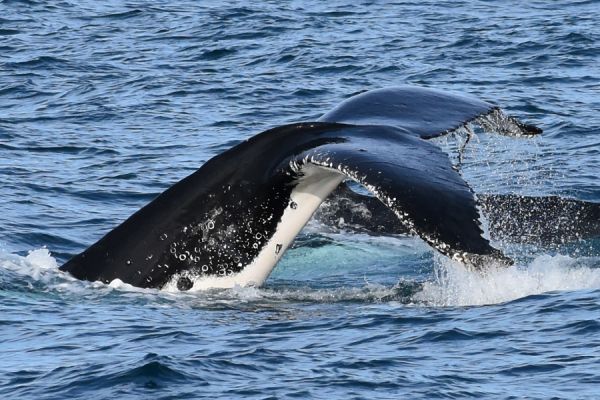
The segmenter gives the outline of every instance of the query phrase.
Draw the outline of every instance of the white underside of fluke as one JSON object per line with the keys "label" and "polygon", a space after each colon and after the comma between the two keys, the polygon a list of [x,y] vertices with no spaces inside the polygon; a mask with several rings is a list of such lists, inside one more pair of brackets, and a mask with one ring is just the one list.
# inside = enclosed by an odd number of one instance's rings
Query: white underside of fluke
{"label": "white underside of fluke", "polygon": [[277,263],[302,229],[308,222],[319,206],[340,183],[347,177],[336,170],[309,164],[303,166],[301,170],[303,176],[291,193],[288,205],[283,214],[274,234],[255,259],[240,272],[232,276],[205,277],[196,280],[191,290],[204,290],[212,288],[231,288],[237,286],[261,286],[268,277]]}

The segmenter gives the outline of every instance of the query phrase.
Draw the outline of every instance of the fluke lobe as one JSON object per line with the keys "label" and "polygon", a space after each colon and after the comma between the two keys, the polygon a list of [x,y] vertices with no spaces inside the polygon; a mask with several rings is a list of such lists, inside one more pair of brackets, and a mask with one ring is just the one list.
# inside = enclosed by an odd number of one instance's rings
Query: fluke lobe
{"label": "fluke lobe", "polygon": [[327,196],[344,180],[351,179],[364,186],[399,218],[411,233],[420,237],[441,253],[475,268],[490,260],[511,263],[483,237],[473,192],[453,167],[447,155],[427,140],[450,133],[470,123],[480,124],[484,129],[511,136],[525,136],[541,133],[539,129],[503,115],[495,105],[472,98],[419,87],[397,87],[366,92],[350,98],[315,122],[305,122],[277,127],[256,135],[210,160],[194,173],[175,184],[87,249],[64,264],[61,269],[80,279],[110,283],[114,278],[138,287],[162,287],[168,283],[176,283],[180,289],[261,285],[299,232]]}

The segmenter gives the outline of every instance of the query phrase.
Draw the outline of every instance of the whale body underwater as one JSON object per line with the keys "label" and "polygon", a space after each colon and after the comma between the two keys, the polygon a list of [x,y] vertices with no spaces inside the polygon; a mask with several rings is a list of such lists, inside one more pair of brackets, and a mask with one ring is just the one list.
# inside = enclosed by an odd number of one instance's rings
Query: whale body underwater
{"label": "whale body underwater", "polygon": [[[527,203],[527,199],[489,196],[478,203],[474,194],[445,153],[429,140],[455,132],[471,123],[491,132],[515,137],[538,135],[541,130],[502,113],[497,106],[471,97],[418,87],[397,87],[370,91],[351,97],[314,122],[304,122],[277,127],[258,134],[209,160],[195,172],[176,183],[88,248],[62,265],[61,269],[82,280],[109,282],[118,279],[133,286],[160,288],[172,282],[181,290],[256,285],[262,285],[296,236],[332,192],[335,198],[367,204],[371,217],[363,220],[348,207],[331,212],[319,211],[322,220],[331,221],[343,215],[346,221],[354,221],[370,231],[384,233],[406,233],[418,236],[439,252],[477,270],[490,262],[509,265],[513,262],[483,236],[478,205],[485,211],[487,205],[504,201],[513,204]],[[345,183],[350,179],[370,191],[370,197],[350,191]],[[580,208],[591,207],[590,212],[600,216],[596,205],[576,206]],[[532,204],[547,201],[533,198]],[[589,227],[587,231],[594,233],[597,227]]]}

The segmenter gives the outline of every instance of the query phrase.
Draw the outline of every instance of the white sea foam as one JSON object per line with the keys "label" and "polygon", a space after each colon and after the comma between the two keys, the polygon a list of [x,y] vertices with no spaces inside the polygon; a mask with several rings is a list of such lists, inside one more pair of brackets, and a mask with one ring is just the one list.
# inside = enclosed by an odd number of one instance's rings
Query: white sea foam
{"label": "white sea foam", "polygon": [[56,259],[52,256],[47,248],[41,248],[30,251],[27,256],[23,257],[14,254],[4,253],[0,253],[0,267],[17,273],[21,275],[25,275],[30,277],[37,281],[47,282],[52,275],[56,273],[58,266]]}
{"label": "white sea foam", "polygon": [[[492,268],[483,273],[467,270],[460,264],[440,256],[436,258],[433,276],[422,284],[421,290],[411,295],[410,299],[403,298],[402,287],[412,282],[401,282],[397,285],[390,286],[368,283],[361,287],[344,287],[342,281],[339,288],[316,288],[308,286],[277,288],[277,284],[265,288],[241,287],[225,290],[191,293],[184,293],[186,297],[199,297],[214,301],[299,301],[322,302],[357,301],[375,302],[400,300],[431,306],[460,306],[497,304],[541,293],[555,291],[567,291],[600,288],[600,258],[573,258],[566,256],[541,255],[526,265]],[[170,297],[184,295],[175,288],[166,288],[162,290],[137,288],[118,280],[105,284],[98,282],[82,282],[58,270],[58,263],[46,248],[31,250],[26,257],[5,253],[0,254],[0,267],[40,282],[55,290],[77,293],[93,291],[117,291]]]}
{"label": "white sea foam", "polygon": [[59,267],[56,260],[51,254],[47,248],[40,248],[29,252],[25,259],[29,264],[36,267],[41,270],[55,269]]}
{"label": "white sea foam", "polygon": [[482,273],[468,270],[459,264],[440,257],[437,261],[433,280],[428,282],[424,283],[422,290],[413,297],[415,301],[421,301],[431,305],[446,306],[480,305],[501,303],[532,295],[553,291],[561,291],[600,288],[600,259],[576,259],[566,256],[559,255],[555,256],[542,255],[537,257],[526,266],[514,266],[507,268],[492,268]]}

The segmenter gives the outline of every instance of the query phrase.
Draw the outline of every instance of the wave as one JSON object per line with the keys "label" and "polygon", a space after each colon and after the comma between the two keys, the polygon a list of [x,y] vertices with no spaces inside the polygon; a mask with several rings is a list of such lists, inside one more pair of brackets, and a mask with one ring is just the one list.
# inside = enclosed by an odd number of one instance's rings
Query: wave
{"label": "wave", "polygon": [[526,265],[516,265],[508,268],[498,267],[493,267],[481,273],[466,270],[462,265],[440,257],[437,261],[433,280],[424,282],[421,291],[414,296],[414,300],[437,306],[464,306],[483,305],[503,303],[533,295],[557,291],[569,291],[600,288],[600,258],[596,257],[574,258],[562,255],[540,255]]}

